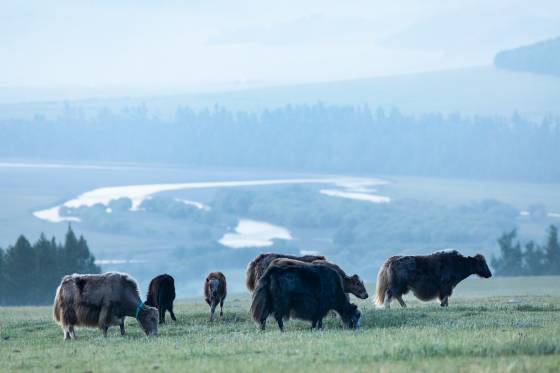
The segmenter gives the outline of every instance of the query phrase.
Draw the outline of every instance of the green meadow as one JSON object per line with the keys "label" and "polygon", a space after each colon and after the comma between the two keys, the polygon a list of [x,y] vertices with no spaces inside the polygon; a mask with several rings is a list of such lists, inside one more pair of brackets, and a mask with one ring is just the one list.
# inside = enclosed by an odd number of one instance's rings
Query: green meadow
{"label": "green meadow", "polygon": [[322,331],[311,331],[309,323],[291,320],[286,323],[286,333],[280,333],[274,321],[270,318],[266,332],[258,331],[248,315],[250,300],[246,294],[232,295],[226,300],[224,318],[213,323],[208,320],[208,307],[199,299],[179,300],[176,305],[177,323],[170,322],[159,329],[158,337],[146,338],[133,318],[127,319],[127,335],[121,338],[117,328],[111,330],[108,338],[103,338],[96,329],[77,329],[78,340],[64,342],[61,330],[52,320],[51,307],[30,307],[0,308],[0,371],[138,372],[143,371],[331,371],[384,371],[523,372],[527,371],[556,372],[560,370],[560,277],[536,277],[532,278],[496,278],[488,280],[470,279],[459,285],[447,309],[441,309],[437,303],[421,303],[408,296],[409,309],[400,309],[395,302],[390,310],[375,309],[370,300],[356,301],[363,313],[362,328],[356,331],[342,329],[338,318],[328,315]]}

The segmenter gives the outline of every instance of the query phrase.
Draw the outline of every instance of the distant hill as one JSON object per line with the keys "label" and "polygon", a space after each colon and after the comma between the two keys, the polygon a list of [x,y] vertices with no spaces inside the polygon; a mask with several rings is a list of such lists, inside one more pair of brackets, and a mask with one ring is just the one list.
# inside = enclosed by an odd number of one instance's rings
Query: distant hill
{"label": "distant hill", "polygon": [[32,103],[10,103],[0,104],[0,119],[11,118],[31,118],[38,113],[54,119],[68,106],[77,107],[87,116],[96,116],[101,108],[118,111],[128,107],[144,104],[149,112],[165,118],[174,118],[178,106],[187,106],[196,110],[221,105],[229,109],[259,112],[263,110],[286,105],[314,104],[318,102],[334,105],[356,105],[369,104],[372,108],[381,107],[388,109],[395,107],[405,113],[418,114],[429,112],[451,113],[456,112],[472,115],[510,115],[515,111],[529,118],[541,118],[548,114],[560,115],[560,77],[504,70],[488,66],[381,77],[249,89],[223,92],[175,95],[162,95],[139,97],[101,98],[73,101],[47,101]]}
{"label": "distant hill", "polygon": [[495,58],[494,63],[497,68],[507,70],[529,72],[556,76],[560,76],[560,37],[547,40],[513,49],[503,51],[498,53]]}

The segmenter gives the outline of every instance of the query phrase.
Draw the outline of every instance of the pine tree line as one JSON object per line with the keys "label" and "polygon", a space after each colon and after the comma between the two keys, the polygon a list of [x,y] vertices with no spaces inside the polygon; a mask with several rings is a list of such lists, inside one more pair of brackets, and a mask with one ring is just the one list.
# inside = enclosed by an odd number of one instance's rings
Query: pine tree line
{"label": "pine tree line", "polygon": [[201,111],[181,106],[172,118],[153,115],[144,104],[121,111],[102,110],[86,115],[80,106],[68,106],[55,117],[36,116],[32,119],[14,119],[0,118],[0,156],[4,158],[36,158],[70,162],[89,161],[165,163],[215,167],[256,168],[336,173],[394,174],[399,175],[542,181],[559,181],[560,174],[560,118],[549,115],[539,120],[524,117],[517,113],[507,116],[467,116],[458,114],[429,113],[418,115],[403,114],[396,109],[371,108],[367,106],[335,106],[318,103],[311,105],[292,105],[264,110],[260,112],[230,110],[219,106]]}
{"label": "pine tree line", "polygon": [[82,235],[78,239],[73,231],[69,226],[63,245],[57,242],[54,237],[49,241],[43,233],[35,244],[31,244],[27,238],[22,235],[17,239],[16,243],[5,250],[0,249],[0,305],[24,305],[51,304],[54,298],[56,288],[64,275],[75,273],[100,273],[100,267],[94,264],[95,258],[90,252],[88,244]]}
{"label": "pine tree line", "polygon": [[541,246],[533,241],[529,241],[524,246],[517,238],[517,232],[515,229],[510,232],[504,234],[497,240],[500,248],[500,257],[492,257],[492,265],[495,271],[496,275],[507,276],[540,275],[560,275],[560,244],[558,238],[558,228],[552,224],[548,230],[548,236],[545,244]]}

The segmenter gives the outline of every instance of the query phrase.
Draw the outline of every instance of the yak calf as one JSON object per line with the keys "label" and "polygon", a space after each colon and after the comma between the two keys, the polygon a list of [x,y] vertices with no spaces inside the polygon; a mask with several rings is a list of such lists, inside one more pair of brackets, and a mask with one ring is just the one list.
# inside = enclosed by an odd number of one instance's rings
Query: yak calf
{"label": "yak calf", "polygon": [[222,272],[211,272],[207,277],[205,281],[204,288],[205,301],[207,302],[210,307],[211,312],[210,321],[213,321],[214,314],[216,306],[220,303],[220,317],[224,316],[223,315],[223,304],[225,299],[227,295],[227,288],[226,279]]}
{"label": "yak calf", "polygon": [[167,274],[163,274],[155,277],[150,282],[146,299],[146,305],[156,307],[159,313],[159,324],[165,323],[165,315],[166,311],[169,311],[172,321],[177,321],[173,309],[173,302],[176,296],[175,292],[174,279],[173,277]]}

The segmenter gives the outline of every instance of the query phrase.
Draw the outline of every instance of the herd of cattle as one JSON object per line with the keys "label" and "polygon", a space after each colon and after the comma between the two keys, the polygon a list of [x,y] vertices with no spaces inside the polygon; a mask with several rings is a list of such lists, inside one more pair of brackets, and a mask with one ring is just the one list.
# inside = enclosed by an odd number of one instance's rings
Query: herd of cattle
{"label": "herd of cattle", "polygon": [[[309,255],[298,257],[288,255],[267,253],[258,255],[247,267],[246,286],[253,294],[250,311],[252,318],[263,330],[269,315],[273,315],[281,331],[284,319],[295,318],[310,321],[313,328],[322,328],[322,320],[332,309],[337,312],[346,328],[357,328],[360,324],[361,314],[356,305],[350,303],[348,293],[365,300],[368,294],[362,280],[357,275],[349,276],[339,267],[322,256]],[[140,297],[137,282],[127,274],[117,273],[106,273],[101,275],[77,274],[65,276],[57,289],[54,304],[54,317],[63,329],[65,339],[76,339],[74,326],[98,327],[106,337],[109,326],[119,325],[121,334],[125,334],[124,321],[126,316],[135,317],[147,336],[157,335],[158,324],[165,323],[166,311],[175,322],[173,307],[175,293],[174,278],[166,274],[155,277],[150,283],[145,304]],[[410,291],[418,298],[425,301],[439,298],[442,307],[448,306],[448,299],[457,284],[472,274],[487,278],[492,276],[485,259],[482,255],[464,256],[456,251],[446,251],[424,256],[394,256],[386,260],[377,274],[375,303],[388,309],[392,300],[396,299],[402,307],[407,307],[401,296]],[[215,309],[219,303],[221,317],[227,292],[226,277],[220,272],[211,272],[204,282],[204,297],[210,308],[210,320],[213,320]]]}

